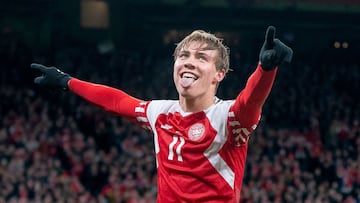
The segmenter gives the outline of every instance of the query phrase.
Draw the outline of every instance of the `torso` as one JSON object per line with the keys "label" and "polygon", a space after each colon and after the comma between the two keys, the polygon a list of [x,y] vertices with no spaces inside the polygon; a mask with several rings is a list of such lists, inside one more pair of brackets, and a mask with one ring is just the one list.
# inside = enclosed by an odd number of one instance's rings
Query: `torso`
{"label": "torso", "polygon": [[247,145],[243,147],[235,147],[229,144],[227,133],[227,124],[229,111],[232,101],[219,101],[208,109],[204,111],[189,114],[182,111],[177,101],[163,100],[150,102],[146,110],[146,116],[148,120],[148,124],[151,128],[154,134],[154,140],[158,171],[158,202],[236,202],[239,190],[238,178],[239,169],[244,167],[236,165],[244,164]]}

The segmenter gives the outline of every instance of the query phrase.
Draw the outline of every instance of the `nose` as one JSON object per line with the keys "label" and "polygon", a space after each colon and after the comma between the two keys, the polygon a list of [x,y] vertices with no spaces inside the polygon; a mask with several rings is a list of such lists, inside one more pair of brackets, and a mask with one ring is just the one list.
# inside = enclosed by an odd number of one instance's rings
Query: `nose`
{"label": "nose", "polygon": [[195,64],[196,64],[195,60],[197,60],[193,57],[191,56],[187,58],[184,62],[184,67],[190,69],[191,69],[195,68]]}
{"label": "nose", "polygon": [[185,68],[192,69],[195,67],[193,63],[190,61],[189,61],[185,63],[184,66]]}

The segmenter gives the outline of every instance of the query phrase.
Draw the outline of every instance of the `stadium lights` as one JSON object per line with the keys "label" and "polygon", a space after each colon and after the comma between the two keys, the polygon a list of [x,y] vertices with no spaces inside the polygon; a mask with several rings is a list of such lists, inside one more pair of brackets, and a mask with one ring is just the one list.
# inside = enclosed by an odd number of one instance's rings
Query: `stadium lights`
{"label": "stadium lights", "polygon": [[346,41],[341,42],[339,41],[335,41],[333,44],[334,48],[339,49],[340,48],[347,49],[349,47],[349,43]]}

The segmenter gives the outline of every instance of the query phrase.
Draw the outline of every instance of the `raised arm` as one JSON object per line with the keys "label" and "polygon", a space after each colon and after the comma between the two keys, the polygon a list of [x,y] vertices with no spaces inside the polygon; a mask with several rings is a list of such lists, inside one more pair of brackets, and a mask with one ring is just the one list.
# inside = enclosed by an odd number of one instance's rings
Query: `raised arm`
{"label": "raised arm", "polygon": [[270,92],[274,81],[278,66],[285,62],[291,62],[293,52],[291,48],[282,43],[280,40],[275,38],[275,27],[269,26],[267,29],[265,36],[265,40],[260,52],[259,57],[259,63],[257,68],[254,73],[250,76],[244,89],[238,96],[236,100],[235,106],[241,111],[239,119],[244,123],[250,118],[252,124],[256,118],[258,119],[263,105]]}
{"label": "raised arm", "polygon": [[245,87],[240,93],[237,97],[235,103],[233,107],[234,111],[237,116],[237,120],[244,126],[250,126],[254,125],[258,121],[261,111],[263,105],[271,90],[277,71],[277,67],[273,70],[266,71],[262,68],[260,63],[259,63],[254,73],[249,77]]}
{"label": "raised arm", "polygon": [[277,72],[278,66],[285,62],[291,62],[293,52],[291,48],[282,43],[280,40],[275,38],[275,27],[269,26],[265,35],[265,40],[260,52],[258,65],[256,69],[249,78],[244,89],[238,95],[234,104],[231,109],[235,116],[234,119],[240,123],[241,128],[240,137],[239,134],[235,134],[235,142],[239,145],[246,142],[248,138],[257,125],[264,104],[272,88],[275,77]]}

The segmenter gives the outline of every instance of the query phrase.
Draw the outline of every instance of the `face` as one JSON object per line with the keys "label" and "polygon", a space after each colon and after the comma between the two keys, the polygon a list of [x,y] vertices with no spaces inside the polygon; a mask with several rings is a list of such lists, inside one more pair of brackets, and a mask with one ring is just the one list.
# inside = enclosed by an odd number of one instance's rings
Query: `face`
{"label": "face", "polygon": [[179,94],[179,96],[184,97],[187,99],[205,98],[209,97],[213,98],[215,95],[217,84],[224,78],[225,74],[224,70],[216,70],[216,65],[215,65],[218,54],[217,50],[205,50],[206,44],[201,44],[197,42],[191,42],[185,47],[180,50],[176,58],[174,65],[174,70],[173,74],[175,85]]}

